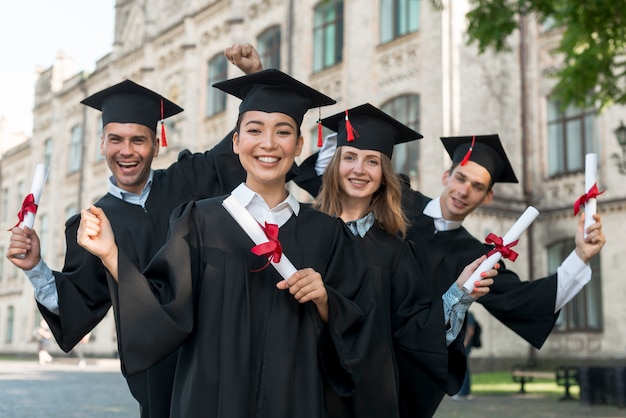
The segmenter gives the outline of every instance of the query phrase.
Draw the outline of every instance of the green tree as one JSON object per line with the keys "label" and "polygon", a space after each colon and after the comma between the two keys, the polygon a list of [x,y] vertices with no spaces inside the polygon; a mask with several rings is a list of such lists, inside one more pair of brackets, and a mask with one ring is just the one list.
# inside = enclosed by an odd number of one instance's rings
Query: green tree
{"label": "green tree", "polygon": [[[499,52],[510,50],[507,39],[519,26],[520,17],[533,18],[543,24],[550,24],[552,30],[560,31],[561,36],[559,46],[552,52],[559,55],[561,64],[551,75],[557,79],[553,92],[554,96],[559,99],[564,106],[574,104],[580,107],[591,105],[601,110],[612,104],[626,104],[626,0],[470,0],[471,10],[467,13],[469,45],[476,44],[480,53],[484,53],[490,47]],[[441,0],[430,0],[435,7],[441,7]]]}

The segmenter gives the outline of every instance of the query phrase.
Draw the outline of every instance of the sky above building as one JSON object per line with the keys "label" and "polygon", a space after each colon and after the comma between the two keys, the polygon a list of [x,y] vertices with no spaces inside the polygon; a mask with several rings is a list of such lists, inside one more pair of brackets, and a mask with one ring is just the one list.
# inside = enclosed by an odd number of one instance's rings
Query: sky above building
{"label": "sky above building", "polygon": [[0,37],[3,43],[0,65],[0,115],[4,116],[9,132],[23,132],[30,135],[32,131],[32,113],[34,89],[38,67],[50,68],[59,51],[74,59],[77,65],[77,70],[92,70],[97,60],[111,51],[113,40],[115,8],[115,0],[23,0],[9,2],[3,6],[0,16]]}

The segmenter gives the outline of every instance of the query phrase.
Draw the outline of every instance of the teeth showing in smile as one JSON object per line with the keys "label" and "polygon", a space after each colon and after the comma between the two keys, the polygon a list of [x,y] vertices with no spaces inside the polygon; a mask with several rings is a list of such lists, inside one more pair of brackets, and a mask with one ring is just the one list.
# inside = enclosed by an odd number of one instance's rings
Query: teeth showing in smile
{"label": "teeth showing in smile", "polygon": [[127,167],[133,167],[137,165],[137,163],[131,162],[120,162],[118,163],[120,166]]}
{"label": "teeth showing in smile", "polygon": [[353,184],[354,183],[361,185],[364,185],[368,183],[368,181],[359,179],[352,179],[350,180]]}
{"label": "teeth showing in smile", "polygon": [[264,163],[274,163],[278,161],[280,159],[276,157],[258,157],[258,160]]}

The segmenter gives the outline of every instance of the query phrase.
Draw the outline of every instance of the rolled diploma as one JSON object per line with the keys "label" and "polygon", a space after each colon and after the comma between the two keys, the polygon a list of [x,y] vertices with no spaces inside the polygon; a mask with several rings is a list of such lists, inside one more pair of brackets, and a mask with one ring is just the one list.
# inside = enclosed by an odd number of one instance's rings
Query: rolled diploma
{"label": "rolled diploma", "polygon": [[[522,214],[510,229],[503,237],[503,245],[507,245],[514,241],[518,240],[521,235],[539,215],[539,211],[530,205]],[[480,274],[491,269],[501,259],[502,255],[500,252],[495,252],[482,262],[479,266],[466,281],[463,286],[469,294],[473,291],[475,282],[481,280]]]}
{"label": "rolled diploma", "polygon": [[[232,195],[223,201],[223,206],[253,241],[256,245],[268,242],[267,236],[258,223],[243,205]],[[276,269],[281,276],[286,280],[294,274],[297,270],[287,257],[283,253],[280,260],[278,263],[271,261],[272,266]]]}
{"label": "rolled diploma", "polygon": [[[44,184],[45,184],[48,173],[48,168],[43,164],[37,164],[30,192],[34,197],[34,203],[39,206],[39,203]],[[18,225],[22,228],[25,226],[32,228],[34,224],[35,217],[35,213],[26,212],[24,216],[24,220]]]}
{"label": "rolled diploma", "polygon": [[[594,153],[586,154],[585,163],[585,193],[588,193],[596,182],[597,172],[597,154]],[[585,214],[584,231],[584,237],[587,238],[587,228],[595,222],[592,215],[596,214],[597,206],[596,198],[590,198],[584,205]]]}

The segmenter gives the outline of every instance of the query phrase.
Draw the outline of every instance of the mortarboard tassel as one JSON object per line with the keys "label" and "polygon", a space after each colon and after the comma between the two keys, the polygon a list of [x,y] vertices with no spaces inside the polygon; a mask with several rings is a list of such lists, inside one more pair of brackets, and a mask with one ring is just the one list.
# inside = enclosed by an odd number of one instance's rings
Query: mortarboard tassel
{"label": "mortarboard tassel", "polygon": [[162,98],[161,100],[161,122],[161,146],[163,147],[167,147],[167,143],[165,127],[164,122],[164,103]]}
{"label": "mortarboard tassel", "polygon": [[463,159],[460,163],[461,166],[465,165],[469,160],[471,156],[475,142],[475,136],[472,137],[472,142],[469,149]]}
{"label": "mortarboard tassel", "polygon": [[318,148],[323,146],[323,131],[321,121],[321,108],[318,108],[319,113],[317,122],[318,132],[318,139],[317,144]]}
{"label": "mortarboard tassel", "polygon": [[347,141],[350,142],[354,141],[356,135],[358,138],[358,134],[354,129],[349,119],[348,112],[346,109],[345,114],[345,127],[347,135]]}

